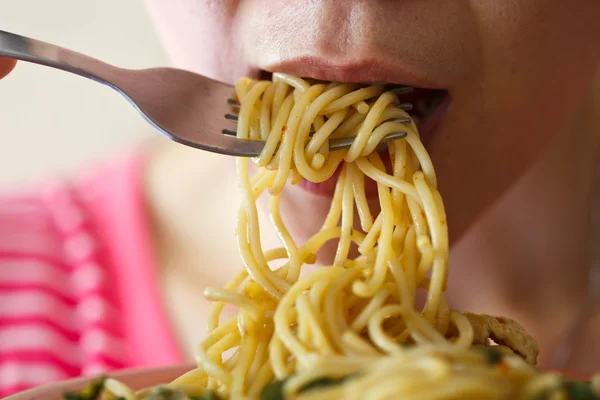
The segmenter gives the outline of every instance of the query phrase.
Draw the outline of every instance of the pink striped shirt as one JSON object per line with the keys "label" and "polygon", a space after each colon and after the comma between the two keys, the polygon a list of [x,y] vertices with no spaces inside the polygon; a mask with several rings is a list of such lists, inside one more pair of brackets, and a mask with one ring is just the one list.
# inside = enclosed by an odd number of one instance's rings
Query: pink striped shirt
{"label": "pink striped shirt", "polygon": [[83,375],[97,374],[123,368],[174,364],[183,360],[166,317],[157,288],[154,263],[142,187],[143,156],[122,158],[100,168],[86,178],[73,184],[57,180],[45,183],[35,191],[25,195],[0,197],[0,397],[41,384]]}

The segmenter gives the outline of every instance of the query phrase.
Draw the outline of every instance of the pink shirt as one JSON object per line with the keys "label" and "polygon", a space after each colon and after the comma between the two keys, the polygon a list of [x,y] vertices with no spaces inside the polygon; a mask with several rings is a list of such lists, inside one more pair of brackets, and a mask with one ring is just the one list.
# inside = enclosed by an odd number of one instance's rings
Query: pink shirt
{"label": "pink shirt", "polygon": [[102,373],[121,368],[154,366],[179,363],[183,360],[161,302],[142,186],[143,156],[137,155],[122,158],[100,168],[86,178],[73,184],[58,180],[45,183],[36,191],[20,196],[0,197],[0,397],[41,384],[77,376]]}

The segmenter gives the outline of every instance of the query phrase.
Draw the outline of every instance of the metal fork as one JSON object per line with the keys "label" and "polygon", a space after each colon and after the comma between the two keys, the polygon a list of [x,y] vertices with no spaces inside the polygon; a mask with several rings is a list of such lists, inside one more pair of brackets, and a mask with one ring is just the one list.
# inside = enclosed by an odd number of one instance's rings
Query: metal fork
{"label": "metal fork", "polygon": [[[233,92],[233,87],[185,70],[170,68],[155,68],[138,70],[122,69],[73,51],[54,45],[8,32],[0,30],[0,57],[8,57],[65,71],[87,78],[112,88],[123,96],[151,125],[168,138],[185,145],[221,154],[253,157],[259,155],[265,142],[238,139],[230,135],[233,131],[222,128],[223,118],[232,109],[227,100]],[[335,150],[350,147],[353,138],[330,140],[330,149]],[[406,137],[406,132],[397,132],[386,136],[385,141]]]}

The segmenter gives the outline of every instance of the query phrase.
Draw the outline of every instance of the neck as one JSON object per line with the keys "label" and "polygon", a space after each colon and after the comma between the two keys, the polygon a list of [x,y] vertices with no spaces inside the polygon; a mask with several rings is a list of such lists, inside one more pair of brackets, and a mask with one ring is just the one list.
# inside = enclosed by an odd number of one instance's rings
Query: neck
{"label": "neck", "polygon": [[[476,307],[475,311],[506,315],[519,321],[539,340],[542,351],[542,364],[549,364],[551,353],[568,327],[573,325],[579,312],[587,303],[591,259],[590,216],[594,199],[594,189],[598,183],[596,175],[596,160],[600,126],[598,119],[600,112],[598,98],[591,92],[569,125],[557,137],[540,159],[535,161],[527,172],[487,213],[455,247],[451,258],[450,299],[455,307],[466,310]],[[462,294],[458,285],[470,287],[469,293]],[[459,290],[452,294],[452,286]]]}
{"label": "neck", "polygon": [[[146,188],[151,210],[153,215],[155,242],[159,257],[164,261],[159,267],[177,271],[213,285],[224,283],[240,266],[239,258],[234,258],[236,245],[234,233],[235,222],[240,203],[238,194],[234,160],[230,158],[203,152],[173,143],[167,143],[162,146],[158,146],[149,163],[146,173]],[[199,265],[211,265],[213,268],[200,268]],[[181,262],[183,258],[189,258],[186,262]],[[223,257],[231,253],[232,257]]]}
{"label": "neck", "polygon": [[[237,247],[235,232],[236,220],[242,201],[238,186],[234,158],[204,152],[177,144],[168,142],[155,148],[145,170],[145,190],[153,227],[152,233],[163,302],[182,346],[189,355],[194,354],[197,345],[203,338],[211,304],[201,295],[206,287],[220,287],[226,284],[242,267]],[[277,239],[271,229],[267,213],[258,213],[261,226],[261,237],[266,248],[274,247]]]}

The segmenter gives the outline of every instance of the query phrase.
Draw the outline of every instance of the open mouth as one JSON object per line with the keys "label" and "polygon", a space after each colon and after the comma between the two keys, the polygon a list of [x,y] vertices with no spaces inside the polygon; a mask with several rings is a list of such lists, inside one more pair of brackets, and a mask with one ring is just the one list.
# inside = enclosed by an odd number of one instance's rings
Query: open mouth
{"label": "open mouth", "polygon": [[[431,89],[406,85],[407,88],[413,87],[412,90],[402,91],[397,92],[398,103],[411,104],[412,108],[407,111],[416,122],[422,141],[426,147],[431,139],[434,130],[451,102],[451,98],[448,91],[439,89]],[[264,70],[260,70],[259,76],[261,80],[272,80],[272,73]],[[397,88],[403,86],[395,83],[387,85],[387,89]],[[313,81],[320,81],[309,77],[306,80]],[[364,85],[368,85],[367,81]]]}
{"label": "open mouth", "polygon": [[[407,110],[417,125],[422,143],[427,147],[434,136],[436,128],[445,114],[451,102],[451,97],[448,91],[439,89],[430,89],[418,87],[412,87],[406,86],[408,90],[402,90],[396,91],[399,104],[410,104],[413,106]],[[315,183],[305,180],[300,183],[301,187],[315,194],[329,197],[333,196],[337,180],[339,176],[339,170],[329,179],[323,182]],[[376,183],[367,178],[366,185],[366,189],[368,197],[375,197],[377,193]],[[387,152],[383,152],[382,157],[387,169],[391,170],[391,163]],[[268,80],[272,80],[272,73],[262,70],[260,73],[260,79]],[[393,84],[389,84],[389,89],[401,87],[403,85]],[[307,78],[310,81],[316,81],[315,79]]]}
{"label": "open mouth", "polygon": [[412,92],[405,95],[399,95],[399,101],[413,104],[413,109],[408,111],[415,121],[419,130],[422,141],[426,147],[432,138],[434,130],[445,113],[451,101],[450,94],[444,90],[415,88]]}

